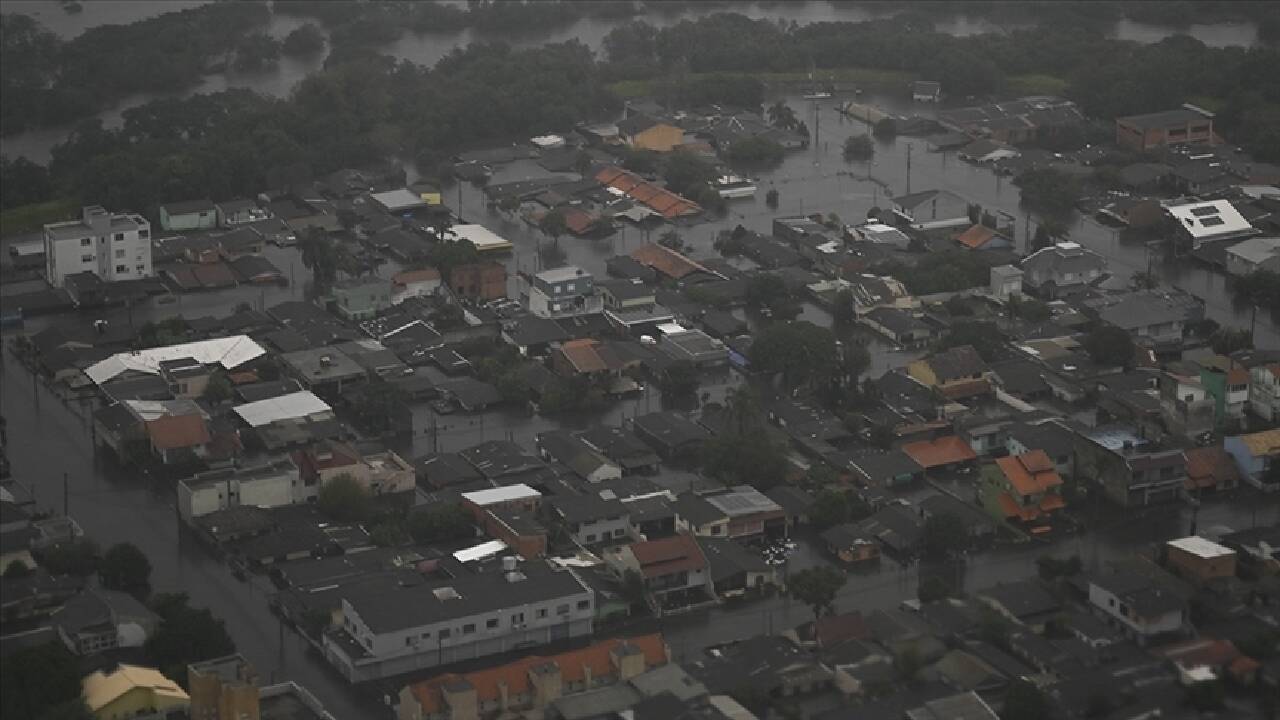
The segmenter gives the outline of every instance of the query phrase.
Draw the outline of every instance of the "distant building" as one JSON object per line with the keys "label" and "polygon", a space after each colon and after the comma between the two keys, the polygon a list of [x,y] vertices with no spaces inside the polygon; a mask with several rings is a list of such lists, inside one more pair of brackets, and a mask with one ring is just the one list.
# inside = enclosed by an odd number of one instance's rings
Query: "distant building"
{"label": "distant building", "polygon": [[494,300],[507,297],[507,274],[504,266],[496,262],[482,262],[454,267],[449,271],[448,286],[453,293],[460,297],[473,300]]}
{"label": "distant building", "polygon": [[1180,233],[1180,237],[1194,249],[1199,249],[1204,243],[1247,238],[1261,232],[1250,224],[1231,202],[1224,200],[1212,200],[1166,206],[1165,211],[1174,221]]}
{"label": "distant building", "polygon": [[1011,265],[1003,265],[990,268],[990,290],[993,296],[1005,301],[1011,297],[1021,295],[1023,283],[1023,271]]}
{"label": "distant building", "polygon": [[257,673],[249,662],[237,654],[194,663],[186,667],[190,700],[190,719],[195,720],[279,720],[335,720],[310,692],[291,681],[260,687]]}
{"label": "distant building", "polygon": [[670,152],[684,143],[684,131],[679,127],[643,114],[636,113],[617,123],[618,136],[629,148],[659,152]]}
{"label": "distant building", "polygon": [[1187,477],[1186,457],[1181,449],[1153,447],[1129,428],[1113,426],[1101,426],[1090,430],[1084,435],[1077,435],[1075,443],[1075,473],[1077,477],[1093,479],[1109,499],[1124,507],[1137,507],[1175,500],[1182,493]]}
{"label": "distant building", "polygon": [[912,87],[912,100],[919,102],[938,102],[941,97],[941,83],[937,81],[930,81],[922,80],[913,82]]}
{"label": "distant building", "polygon": [[1231,549],[1217,543],[1198,536],[1190,536],[1169,541],[1165,545],[1165,564],[1175,574],[1195,584],[1202,584],[1215,579],[1235,577],[1237,553]]}
{"label": "distant building", "polygon": [[1049,520],[1066,506],[1061,491],[1063,482],[1057,471],[1053,460],[1042,450],[1034,450],[1026,454],[999,458],[996,463],[983,468],[981,493],[988,510],[998,518],[1027,527],[1032,532],[1048,532],[1051,528]]}
{"label": "distant building", "polygon": [[170,231],[183,231],[211,229],[218,226],[218,218],[217,205],[206,199],[166,204],[160,206],[159,211],[162,230]]}
{"label": "distant building", "polygon": [[1280,273],[1280,237],[1258,237],[1249,239],[1231,246],[1226,250],[1226,269],[1228,273],[1237,276],[1246,276],[1263,269]]}
{"label": "distant building", "polygon": [[1246,435],[1226,437],[1224,441],[1224,448],[1234,459],[1245,482],[1265,492],[1280,491],[1280,471],[1275,470],[1280,461],[1280,429],[1271,429]]}
{"label": "distant building", "polygon": [[340,281],[333,284],[331,294],[338,314],[349,320],[363,320],[371,318],[392,305],[391,294],[391,285],[386,279],[375,276]]}
{"label": "distant building", "polygon": [[1215,141],[1213,126],[1214,114],[1192,105],[1185,105],[1180,109],[1116,118],[1116,143],[1121,146],[1142,152],[1172,145],[1201,144],[1212,145]]}
{"label": "distant building", "polygon": [[1059,298],[1073,291],[1082,289],[1102,276],[1107,267],[1107,262],[1101,255],[1073,242],[1063,242],[1036,251],[1022,261],[1023,285],[1035,293],[1047,299]]}
{"label": "distant building", "polygon": [[84,272],[91,273],[106,282],[144,278],[153,276],[151,226],[146,219],[136,214],[112,214],[98,206],[87,206],[82,209],[81,219],[45,225],[43,231],[47,281],[56,287],[62,287],[66,277]]}
{"label": "distant building", "polygon": [[241,506],[264,507],[279,507],[313,500],[318,495],[319,484],[307,485],[301,480],[296,465],[287,458],[280,458],[254,467],[230,468],[206,471],[178,482],[177,491],[178,512],[187,521],[218,511]]}
{"label": "distant building", "polygon": [[600,312],[603,307],[603,298],[595,291],[593,275],[576,266],[565,266],[543,271],[531,276],[520,276],[525,286],[521,293],[531,313],[540,317],[555,318]]}
{"label": "distant building", "polygon": [[945,190],[929,190],[893,198],[893,212],[900,219],[916,229],[932,229],[970,225],[968,201],[955,194]]}
{"label": "distant building", "polygon": [[1160,582],[1138,573],[1115,571],[1092,576],[1089,582],[1089,601],[1093,608],[1141,644],[1146,644],[1154,638],[1181,632],[1188,614],[1186,602],[1177,592]]}
{"label": "distant building", "polygon": [[1265,420],[1270,421],[1280,420],[1280,363],[1272,363],[1253,367],[1250,371],[1248,406],[1252,413]]}

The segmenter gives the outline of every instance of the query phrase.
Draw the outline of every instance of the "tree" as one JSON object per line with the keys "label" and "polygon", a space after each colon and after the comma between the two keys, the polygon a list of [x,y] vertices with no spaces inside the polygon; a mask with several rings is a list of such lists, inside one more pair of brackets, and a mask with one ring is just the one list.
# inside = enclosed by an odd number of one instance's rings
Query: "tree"
{"label": "tree", "polygon": [[744,291],[744,297],[747,307],[757,312],[766,309],[775,314],[784,313],[792,302],[791,292],[781,277],[773,274],[758,274],[749,278]]}
{"label": "tree", "polygon": [[973,347],[985,360],[990,361],[998,357],[999,350],[1003,347],[1005,342],[1004,337],[994,323],[978,321],[961,321],[953,324],[946,334],[936,344],[936,350],[942,350],[964,346]]}
{"label": "tree", "polygon": [[202,395],[203,399],[214,405],[218,405],[232,398],[233,394],[232,386],[228,378],[222,373],[214,373],[210,378]]}
{"label": "tree", "polygon": [[325,44],[325,37],[317,25],[313,23],[305,23],[289,33],[283,41],[282,50],[285,55],[294,56],[303,56],[314,55],[324,50]]}
{"label": "tree", "polygon": [[912,642],[905,645],[894,657],[894,664],[900,678],[908,682],[914,679],[924,665],[919,648],[916,643]]}
{"label": "tree", "polygon": [[413,511],[408,517],[408,531],[415,543],[426,544],[463,539],[475,535],[472,518],[461,504],[438,503]]}
{"label": "tree", "polygon": [[869,161],[874,155],[875,149],[871,137],[867,135],[851,135],[844,140],[843,147],[843,156],[846,161],[857,161],[862,162]]}
{"label": "tree", "polygon": [[974,310],[968,298],[961,295],[954,295],[945,302],[944,306],[948,313],[951,317],[973,316]]}
{"label": "tree", "polygon": [[725,155],[728,161],[735,167],[745,169],[771,168],[781,164],[785,154],[784,148],[773,140],[759,136],[753,136],[738,139],[732,142],[727,149]]}
{"label": "tree", "polygon": [[375,525],[369,532],[370,539],[379,547],[395,547],[407,543],[411,538],[399,521],[390,519]]}
{"label": "tree", "polygon": [[764,415],[754,391],[745,386],[730,392],[724,412],[723,430],[708,440],[703,447],[703,470],[707,475],[728,485],[747,484],[764,491],[786,477],[787,463],[783,450],[773,439],[768,430]]}
{"label": "tree", "polygon": [[754,366],[769,374],[782,374],[784,384],[789,390],[805,385],[815,386],[829,380],[837,366],[837,356],[834,336],[829,329],[823,328],[806,321],[774,323],[758,333],[751,349],[751,360]]}
{"label": "tree", "polygon": [[317,499],[317,506],[325,516],[337,522],[358,522],[369,517],[372,509],[371,500],[367,491],[353,476],[343,473],[326,482],[320,490]]}
{"label": "tree", "polygon": [[566,233],[568,229],[566,220],[563,212],[558,208],[551,210],[544,215],[539,222],[539,228],[543,233],[552,238],[553,244],[558,245],[558,241],[559,237]]}
{"label": "tree", "polygon": [[1052,580],[1062,577],[1071,577],[1082,571],[1082,563],[1080,557],[1076,555],[1060,559],[1047,554],[1036,559],[1039,576],[1045,580]]}
{"label": "tree", "polygon": [[646,590],[643,578],[638,571],[631,569],[627,569],[623,576],[621,586],[622,594],[627,600],[632,607],[642,606],[646,604]]}
{"label": "tree", "polygon": [[302,235],[298,243],[303,264],[312,271],[313,279],[317,286],[325,288],[335,280],[338,266],[338,260],[337,251],[333,241],[323,229],[317,228],[309,228]]}
{"label": "tree", "polygon": [[809,512],[811,522],[815,529],[822,530],[847,522],[850,515],[850,510],[846,493],[831,489],[824,489],[815,499],[814,503]]}
{"label": "tree", "polygon": [[824,614],[834,613],[834,603],[837,595],[847,581],[847,577],[843,572],[828,566],[819,566],[799,571],[792,575],[788,583],[790,594],[811,607],[816,621]]}
{"label": "tree", "polygon": [[715,165],[686,150],[677,150],[668,154],[663,175],[669,188],[675,193],[695,199],[699,191],[717,178],[718,172]]}
{"label": "tree", "polygon": [[918,590],[918,598],[921,603],[931,603],[943,600],[951,596],[952,589],[948,583],[940,577],[932,575],[925,578],[919,583]]}
{"label": "tree", "polygon": [[1051,168],[1036,168],[1025,172],[1017,177],[1014,182],[1021,188],[1021,204],[1028,209],[1047,216],[1060,218],[1069,214],[1080,199],[1082,192],[1081,182],[1072,176]]}
{"label": "tree", "polygon": [[71,575],[83,578],[98,571],[99,549],[96,543],[87,537],[59,543],[45,550],[40,559],[41,564],[51,575]]}
{"label": "tree", "polygon": [[1048,715],[1049,704],[1043,692],[1034,683],[1020,678],[1010,686],[1005,696],[1004,706],[1000,714],[1001,720],[1041,720]]}
{"label": "tree", "polygon": [[893,118],[884,118],[874,124],[873,133],[876,138],[883,139],[891,139],[897,136],[897,125]]}
{"label": "tree", "polygon": [[961,550],[967,545],[968,537],[962,520],[956,515],[949,513],[930,516],[926,521],[923,528],[923,551],[925,556],[934,559],[943,559]]}
{"label": "tree", "polygon": [[14,559],[3,569],[3,578],[6,580],[13,580],[23,578],[33,574],[34,571],[21,559]]}
{"label": "tree", "polygon": [[686,361],[677,361],[666,368],[659,383],[663,392],[673,396],[686,396],[696,392],[700,383],[699,370],[693,363]]}
{"label": "tree", "polygon": [[777,209],[779,202],[779,194],[776,188],[772,188],[767,191],[765,199],[766,201],[766,205],[771,209]]}
{"label": "tree", "polygon": [[104,588],[128,593],[139,599],[144,599],[150,591],[149,579],[152,567],[146,555],[134,545],[129,543],[119,543],[110,547],[103,556],[99,569],[99,578]]}
{"label": "tree", "polygon": [[662,233],[659,237],[658,244],[669,249],[674,250],[678,252],[682,250],[684,245],[683,239],[680,235],[674,228],[670,228]]}
{"label": "tree", "polygon": [[83,705],[81,698],[81,672],[78,660],[60,641],[17,650],[0,663],[0,676],[4,690],[0,695],[0,716],[7,718],[49,718],[66,706]]}
{"label": "tree", "polygon": [[852,290],[845,289],[838,291],[834,299],[832,312],[834,329],[847,330],[853,327],[857,321],[856,311],[854,305],[854,296]]}
{"label": "tree", "polygon": [[144,647],[148,659],[168,677],[177,678],[185,677],[186,666],[191,663],[235,653],[235,646],[227,632],[223,621],[214,617],[207,608],[191,608],[187,594],[182,593],[158,595],[151,604],[152,609],[160,618],[159,628],[153,636],[148,639]]}
{"label": "tree", "polygon": [[1133,366],[1136,347],[1130,334],[1122,329],[1109,325],[1100,325],[1085,336],[1082,345],[1093,361],[1103,366],[1129,368]]}
{"label": "tree", "polygon": [[1211,335],[1210,342],[1214,352],[1223,355],[1230,355],[1240,350],[1251,349],[1253,345],[1253,338],[1249,330],[1242,328],[1238,329],[1230,328],[1221,328]]}
{"label": "tree", "polygon": [[793,109],[782,100],[780,100],[768,107],[767,114],[770,123],[778,127],[790,130],[796,128],[798,119]]}

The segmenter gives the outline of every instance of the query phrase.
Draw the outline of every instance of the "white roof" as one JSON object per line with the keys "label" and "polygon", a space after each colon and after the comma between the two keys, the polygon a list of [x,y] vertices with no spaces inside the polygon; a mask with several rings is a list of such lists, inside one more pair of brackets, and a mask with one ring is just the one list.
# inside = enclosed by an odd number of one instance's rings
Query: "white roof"
{"label": "white roof", "polygon": [[565,145],[566,141],[561,135],[549,134],[531,138],[531,143],[543,148],[557,148]]}
{"label": "white roof", "polygon": [[686,328],[677,323],[672,322],[658,325],[656,329],[662,334],[667,335],[671,335],[683,333],[688,331],[688,328]]}
{"label": "white roof", "polygon": [[245,334],[226,338],[220,338],[116,354],[93,365],[85,370],[86,375],[95,383],[102,384],[127,371],[133,371],[156,375],[160,373],[160,362],[185,358],[192,358],[202,364],[220,364],[225,370],[231,370],[264,354],[263,348]]}
{"label": "white roof", "polygon": [[1168,546],[1174,547],[1203,559],[1235,555],[1234,551],[1217,543],[1198,536],[1190,536],[1167,542]]}
{"label": "white roof", "polygon": [[309,391],[300,391],[294,393],[235,406],[234,411],[250,426],[256,428],[281,420],[294,419],[333,411],[329,405]]}
{"label": "white roof", "polygon": [[1228,254],[1238,256],[1252,263],[1263,263],[1273,255],[1280,254],[1280,237],[1255,237],[1233,245],[1226,250]]}
{"label": "white roof", "polygon": [[376,202],[392,212],[399,210],[421,207],[428,204],[420,196],[405,188],[373,194],[369,196]]}
{"label": "white roof", "polygon": [[1204,201],[1166,207],[1167,211],[1193,239],[1256,232],[1249,222],[1226,200]]}
{"label": "white roof", "polygon": [[499,540],[492,540],[478,545],[460,550],[453,553],[453,557],[460,562],[470,562],[493,556],[501,552],[507,548],[506,544]]}
{"label": "white roof", "polygon": [[512,249],[512,243],[481,225],[475,224],[454,225],[448,230],[458,239],[464,239],[470,241],[480,252]]}
{"label": "white roof", "polygon": [[461,494],[462,498],[480,507],[501,503],[537,497],[541,497],[541,493],[525,484],[515,484],[517,485],[506,486],[470,492]]}

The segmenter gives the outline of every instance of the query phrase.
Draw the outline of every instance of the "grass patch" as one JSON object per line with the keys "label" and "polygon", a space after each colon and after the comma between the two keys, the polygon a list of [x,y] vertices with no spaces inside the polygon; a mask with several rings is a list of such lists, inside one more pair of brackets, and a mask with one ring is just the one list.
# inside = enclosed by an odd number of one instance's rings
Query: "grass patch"
{"label": "grass patch", "polygon": [[619,97],[626,99],[648,96],[654,94],[656,83],[650,80],[624,80],[609,84],[607,88]]}
{"label": "grass patch", "polygon": [[1067,80],[1059,77],[1045,74],[1026,74],[1009,77],[1007,82],[1009,91],[1016,95],[1056,95],[1060,96],[1064,94],[1068,84]]}
{"label": "grass patch", "polygon": [[40,230],[44,224],[70,219],[74,217],[79,207],[75,201],[68,199],[59,199],[47,202],[32,204],[11,208],[0,213],[0,236],[28,233]]}

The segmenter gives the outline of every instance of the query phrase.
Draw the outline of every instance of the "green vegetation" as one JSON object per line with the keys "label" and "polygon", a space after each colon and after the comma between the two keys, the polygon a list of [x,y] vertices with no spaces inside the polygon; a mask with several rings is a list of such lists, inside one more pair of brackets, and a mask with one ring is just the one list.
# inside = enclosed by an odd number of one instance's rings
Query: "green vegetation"
{"label": "green vegetation", "polygon": [[799,571],[791,575],[788,586],[791,595],[811,607],[816,620],[826,614],[833,614],[835,601],[840,589],[847,583],[847,577],[843,572],[828,566],[820,566]]}
{"label": "green vegetation", "polygon": [[[73,201],[62,199],[47,201],[8,208],[0,212],[0,236],[35,232],[40,231],[45,224],[61,221],[74,218],[79,209],[79,205]],[[9,184],[9,180],[3,180],[4,184]]]}
{"label": "green vegetation", "polygon": [[783,448],[770,435],[758,398],[746,385],[733,391],[726,402],[724,430],[710,438],[703,446],[703,469],[706,475],[727,485],[748,484],[763,491],[779,483],[785,478],[788,467]]}
{"label": "green vegetation", "polygon": [[88,537],[59,543],[43,551],[39,559],[41,565],[52,575],[71,575],[79,577],[86,577],[97,572],[99,560],[98,545]]}
{"label": "green vegetation", "polygon": [[1063,78],[1049,74],[1026,74],[1012,76],[1008,78],[1006,85],[1007,92],[1015,96],[1036,95],[1051,95],[1060,96],[1064,94],[1068,87],[1068,81]]}
{"label": "green vegetation", "polygon": [[843,149],[843,156],[846,161],[868,161],[874,156],[875,148],[870,136],[866,135],[851,135],[844,140]]}
{"label": "green vegetation", "polygon": [[1273,315],[1280,317],[1280,273],[1267,270],[1258,270],[1247,276],[1236,279],[1234,283],[1233,292],[1236,298],[1245,303],[1269,310]]}
{"label": "green vegetation", "polygon": [[870,515],[872,511],[868,505],[851,493],[839,490],[828,488],[819,493],[810,511],[810,518],[814,527],[820,531],[836,525],[860,520]]}
{"label": "green vegetation", "polygon": [[951,596],[953,590],[947,582],[938,576],[929,576],[920,581],[917,591],[917,596],[920,602],[925,603],[931,603],[946,599]]}
{"label": "green vegetation", "polygon": [[367,491],[353,476],[346,474],[341,474],[327,481],[320,490],[317,499],[317,507],[327,517],[336,522],[357,522],[367,519],[372,514],[372,502]]}
{"label": "green vegetation", "polygon": [[1080,181],[1074,177],[1054,169],[1033,169],[1018,176],[1014,181],[1021,189],[1021,205],[1043,216],[1062,218],[1070,214],[1081,197],[1082,189]]}
{"label": "green vegetation", "polygon": [[119,543],[109,548],[104,554],[98,568],[99,578],[103,587],[107,589],[128,593],[139,599],[144,599],[150,593],[150,583],[151,565],[145,554],[134,545],[127,543]]}
{"label": "green vegetation", "polygon": [[726,157],[734,167],[745,169],[756,169],[776,167],[782,162],[785,152],[782,146],[768,138],[760,137],[747,137],[735,141],[727,148]]}
{"label": "green vegetation", "polygon": [[148,660],[168,677],[185,683],[187,664],[232,654],[236,650],[222,620],[215,618],[207,608],[194,608],[189,605],[189,597],[184,593],[159,594],[151,604],[151,608],[160,618],[159,630],[146,642],[145,649]]}
{"label": "green vegetation", "polygon": [[816,388],[830,381],[838,366],[837,352],[834,335],[829,329],[820,327],[806,321],[774,323],[758,332],[751,349],[751,361],[754,367],[763,372],[775,375],[782,374],[784,386],[790,389],[806,386]]}
{"label": "green vegetation", "polygon": [[411,512],[408,519],[408,531],[415,542],[423,544],[457,540],[473,536],[475,532],[471,517],[461,504],[439,503]]}
{"label": "green vegetation", "polygon": [[281,49],[283,54],[291,56],[305,56],[318,54],[324,50],[326,44],[324,35],[318,26],[313,23],[305,23],[292,31],[285,37]]}
{"label": "green vegetation", "polygon": [[1001,720],[1041,720],[1049,714],[1050,707],[1049,702],[1042,690],[1030,681],[1023,679],[1017,679],[1009,688],[1006,694],[1003,708],[1000,715]]}
{"label": "green vegetation", "polygon": [[924,295],[943,292],[953,292],[986,285],[990,278],[990,267],[977,253],[949,250],[944,252],[924,254],[913,267],[894,261],[880,264],[873,269],[879,275],[890,275],[902,282],[913,295]]}
{"label": "green vegetation", "polygon": [[963,523],[957,515],[946,513],[929,517],[924,524],[923,535],[923,554],[927,557],[935,559],[947,558],[964,549],[968,543],[968,537]]}
{"label": "green vegetation", "polygon": [[91,717],[81,697],[81,671],[78,659],[59,640],[46,644],[17,650],[0,664],[0,676],[4,690],[0,695],[0,716],[7,718],[28,718],[39,719]]}
{"label": "green vegetation", "polygon": [[1087,334],[1081,345],[1094,362],[1105,367],[1122,367],[1127,369],[1134,365],[1136,345],[1129,333],[1119,328],[1109,325],[1101,325]]}

